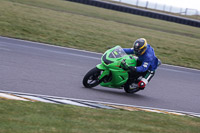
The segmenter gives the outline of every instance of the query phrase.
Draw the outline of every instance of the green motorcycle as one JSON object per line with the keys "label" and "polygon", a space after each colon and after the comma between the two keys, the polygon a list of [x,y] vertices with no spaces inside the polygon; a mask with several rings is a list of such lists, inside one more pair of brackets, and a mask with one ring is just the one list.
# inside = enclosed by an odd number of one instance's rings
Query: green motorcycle
{"label": "green motorcycle", "polygon": [[[97,66],[92,69],[87,73],[86,74],[83,79],[83,85],[87,88],[91,88],[96,86],[100,84],[101,86],[106,87],[114,88],[123,89],[128,93],[134,93],[139,91],[140,89],[135,85],[139,82],[137,80],[138,76],[135,76],[138,74],[131,73],[128,68],[128,66],[137,66],[137,57],[131,55],[127,55],[124,51],[120,46],[115,46],[115,47],[108,50],[104,53],[101,59],[101,61],[102,63],[97,65]],[[123,60],[126,64],[122,63]]]}

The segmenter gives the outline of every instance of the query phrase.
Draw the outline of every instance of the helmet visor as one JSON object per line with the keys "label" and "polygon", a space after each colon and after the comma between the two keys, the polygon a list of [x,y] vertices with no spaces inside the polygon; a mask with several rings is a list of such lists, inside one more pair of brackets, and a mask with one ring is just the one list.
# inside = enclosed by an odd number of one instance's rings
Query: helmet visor
{"label": "helmet visor", "polygon": [[136,56],[140,56],[145,49],[134,49],[134,52]]}

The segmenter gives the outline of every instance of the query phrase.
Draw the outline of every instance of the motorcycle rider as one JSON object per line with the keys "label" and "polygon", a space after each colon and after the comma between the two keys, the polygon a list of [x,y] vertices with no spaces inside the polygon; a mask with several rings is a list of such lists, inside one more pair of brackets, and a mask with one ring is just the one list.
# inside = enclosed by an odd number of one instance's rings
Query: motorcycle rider
{"label": "motorcycle rider", "polygon": [[[124,48],[123,50],[128,54],[134,54],[139,58],[137,59],[140,65],[136,67],[129,67],[130,71],[132,72],[136,72],[141,76],[138,79],[139,81],[137,85],[140,89],[144,89],[145,87],[152,78],[154,75],[157,68],[161,63],[161,62],[155,55],[154,49],[147,43],[146,39],[142,38],[140,38],[136,40],[133,45],[133,48]],[[125,65],[127,65],[124,59],[122,62]]]}

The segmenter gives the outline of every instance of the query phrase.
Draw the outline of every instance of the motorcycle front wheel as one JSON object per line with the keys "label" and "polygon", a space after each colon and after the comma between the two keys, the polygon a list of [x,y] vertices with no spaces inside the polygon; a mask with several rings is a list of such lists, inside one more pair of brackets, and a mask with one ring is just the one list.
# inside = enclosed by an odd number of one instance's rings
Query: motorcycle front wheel
{"label": "motorcycle front wheel", "polygon": [[101,71],[103,71],[99,69],[95,67],[96,68],[91,69],[84,77],[82,82],[85,87],[87,88],[91,88],[96,86],[100,84],[99,78],[101,74]]}

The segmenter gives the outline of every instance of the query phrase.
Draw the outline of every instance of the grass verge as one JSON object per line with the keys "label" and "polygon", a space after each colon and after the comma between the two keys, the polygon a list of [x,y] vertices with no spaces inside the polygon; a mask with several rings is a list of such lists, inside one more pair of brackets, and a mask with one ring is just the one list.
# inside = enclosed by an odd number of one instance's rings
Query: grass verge
{"label": "grass verge", "polygon": [[0,100],[0,132],[13,133],[39,133],[43,132],[54,133],[63,132],[86,133],[100,132],[121,133],[143,132],[154,133],[198,133],[200,130],[200,119],[184,116],[179,116],[163,114],[152,113],[142,112],[133,112],[122,110],[115,110],[93,109],[69,105],[65,105],[53,104],[38,102],[29,102],[9,100]]}
{"label": "grass verge", "polygon": [[156,54],[162,61],[164,63],[200,69],[200,58],[199,54],[200,48],[200,28],[163,21],[145,17],[128,14],[105,9],[62,0],[50,0],[46,1],[40,0],[0,0],[0,35],[5,36],[47,43],[80,49],[99,52],[104,52],[109,47],[117,45],[121,45],[123,47],[132,47],[132,43],[138,38],[143,37],[154,47]]}

